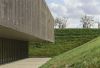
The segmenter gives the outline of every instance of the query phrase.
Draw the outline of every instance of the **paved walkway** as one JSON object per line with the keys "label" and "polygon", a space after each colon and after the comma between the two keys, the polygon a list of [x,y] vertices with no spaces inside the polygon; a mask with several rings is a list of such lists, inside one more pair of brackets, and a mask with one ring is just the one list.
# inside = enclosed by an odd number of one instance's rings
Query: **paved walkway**
{"label": "paved walkway", "polygon": [[49,58],[29,58],[27,59],[26,59],[18,61],[11,63],[3,65],[0,66],[0,68],[38,68],[49,60],[51,59]]}

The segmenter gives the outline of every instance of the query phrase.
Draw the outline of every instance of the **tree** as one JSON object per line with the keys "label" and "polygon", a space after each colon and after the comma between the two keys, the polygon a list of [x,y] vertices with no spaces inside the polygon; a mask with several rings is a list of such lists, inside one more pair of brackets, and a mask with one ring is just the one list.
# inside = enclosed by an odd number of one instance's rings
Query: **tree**
{"label": "tree", "polygon": [[91,25],[92,27],[94,23],[94,19],[93,18],[95,17],[85,15],[81,17],[81,21],[83,25],[83,28],[91,28]]}
{"label": "tree", "polygon": [[55,21],[55,26],[58,26],[60,29],[65,28],[66,28],[66,24],[68,20],[68,18],[64,17],[62,18],[56,18]]}
{"label": "tree", "polygon": [[100,22],[98,22],[98,28],[100,28]]}
{"label": "tree", "polygon": [[61,18],[56,18],[55,21],[55,26],[59,26],[57,27],[62,28],[62,22]]}

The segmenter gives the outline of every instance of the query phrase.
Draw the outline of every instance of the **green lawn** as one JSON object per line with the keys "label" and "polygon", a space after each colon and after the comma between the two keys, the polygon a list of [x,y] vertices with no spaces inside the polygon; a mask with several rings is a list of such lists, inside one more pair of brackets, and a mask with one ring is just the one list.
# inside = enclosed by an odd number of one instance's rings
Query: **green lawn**
{"label": "green lawn", "polygon": [[83,44],[83,45],[73,49],[60,55],[55,57],[49,61],[41,67],[39,68],[100,68],[100,37],[97,38],[87,43]]}
{"label": "green lawn", "polygon": [[29,45],[30,45],[29,48],[29,53],[30,57],[53,57],[61,54],[67,51],[72,50],[72,49],[77,47],[95,38],[99,36],[100,34],[100,29],[55,29],[55,43],[41,42],[35,42],[31,41]]}

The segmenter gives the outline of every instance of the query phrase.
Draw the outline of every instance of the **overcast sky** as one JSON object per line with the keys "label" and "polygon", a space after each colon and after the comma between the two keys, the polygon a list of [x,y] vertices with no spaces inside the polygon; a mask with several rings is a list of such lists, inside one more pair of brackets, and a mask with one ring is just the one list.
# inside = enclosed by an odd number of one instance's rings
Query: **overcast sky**
{"label": "overcast sky", "polygon": [[53,16],[56,17],[69,17],[69,23],[68,27],[82,27],[79,25],[81,25],[80,21],[80,17],[85,14],[89,15],[94,16],[97,21],[100,21],[99,18],[100,20],[100,0],[46,0],[49,7],[51,11]]}

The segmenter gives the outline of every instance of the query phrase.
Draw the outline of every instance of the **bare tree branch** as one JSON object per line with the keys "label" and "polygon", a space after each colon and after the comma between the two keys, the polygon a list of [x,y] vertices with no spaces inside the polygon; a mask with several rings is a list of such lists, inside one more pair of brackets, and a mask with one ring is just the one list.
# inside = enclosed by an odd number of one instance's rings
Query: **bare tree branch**
{"label": "bare tree branch", "polygon": [[66,28],[67,22],[68,22],[68,18],[66,17],[62,17],[64,18],[56,18],[55,21],[55,26],[58,26],[60,28]]}
{"label": "bare tree branch", "polygon": [[94,21],[94,17],[85,15],[81,17],[81,21],[83,25],[83,28],[91,28],[92,25],[93,27]]}

